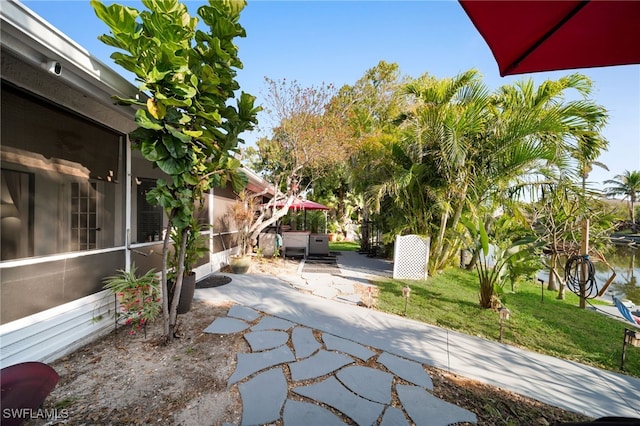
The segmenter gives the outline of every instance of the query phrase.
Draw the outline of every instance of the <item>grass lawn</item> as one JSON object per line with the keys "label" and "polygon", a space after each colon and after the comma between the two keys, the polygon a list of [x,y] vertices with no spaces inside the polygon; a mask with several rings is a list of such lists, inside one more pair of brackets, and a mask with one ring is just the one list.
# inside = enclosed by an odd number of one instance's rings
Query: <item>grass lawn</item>
{"label": "grass lawn", "polygon": [[329,250],[332,251],[356,251],[360,249],[360,244],[356,242],[346,241],[341,241],[339,242],[329,242]]}
{"label": "grass lawn", "polygon": [[[579,298],[570,291],[566,291],[566,300],[556,300],[557,292],[545,291],[542,303],[540,285],[521,283],[514,293],[505,294],[502,299],[505,305],[510,311],[510,319],[505,322],[503,342],[553,356],[568,359],[614,371],[620,371],[621,358],[625,323],[589,309],[578,309]],[[408,318],[497,341],[499,337],[499,317],[495,311],[479,308],[478,295],[478,282],[475,272],[453,268],[425,281],[385,280],[376,282],[380,289],[378,309],[403,316],[405,303],[401,290],[405,282],[412,289],[407,310]],[[625,368],[627,374],[640,377],[640,348],[627,346]]]}

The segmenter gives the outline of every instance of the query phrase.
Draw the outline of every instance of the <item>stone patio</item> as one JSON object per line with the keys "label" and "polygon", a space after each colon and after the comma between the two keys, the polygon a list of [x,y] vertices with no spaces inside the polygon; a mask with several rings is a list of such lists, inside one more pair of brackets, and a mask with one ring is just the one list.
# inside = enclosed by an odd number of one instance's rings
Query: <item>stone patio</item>
{"label": "stone patio", "polygon": [[477,422],[475,414],[437,398],[431,393],[433,385],[423,366],[419,363],[324,332],[319,331],[242,306],[235,305],[230,308],[226,318],[217,318],[204,332],[218,334],[243,333],[251,349],[250,353],[237,354],[237,366],[228,381],[229,386],[238,386],[243,408],[241,425],[265,424],[280,420],[286,425],[318,426],[352,424],[365,425],[447,425],[458,422]]}

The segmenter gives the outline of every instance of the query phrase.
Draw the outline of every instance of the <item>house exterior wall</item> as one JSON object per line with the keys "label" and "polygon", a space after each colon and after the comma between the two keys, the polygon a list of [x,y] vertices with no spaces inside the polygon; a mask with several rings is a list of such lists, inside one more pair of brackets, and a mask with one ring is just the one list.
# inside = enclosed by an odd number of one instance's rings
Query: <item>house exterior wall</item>
{"label": "house exterior wall", "polygon": [[[0,10],[2,51],[0,60],[3,95],[0,155],[2,216],[0,270],[0,367],[26,361],[50,361],[63,356],[103,334],[113,330],[115,301],[102,287],[104,278],[135,263],[139,272],[162,269],[162,234],[168,220],[161,211],[144,203],[146,185],[164,175],[144,160],[139,152],[131,150],[127,134],[136,128],[133,108],[113,104],[111,96],[134,97],[137,89],[52,27],[19,2],[6,0]],[[201,220],[211,225],[203,232],[209,240],[210,254],[199,262],[195,270],[197,279],[216,271],[226,264],[237,243],[235,232],[228,230],[221,219],[236,196],[228,187],[210,192],[206,198]],[[62,74],[52,73],[42,66],[51,60],[61,63]],[[251,174],[254,187],[265,184]]]}

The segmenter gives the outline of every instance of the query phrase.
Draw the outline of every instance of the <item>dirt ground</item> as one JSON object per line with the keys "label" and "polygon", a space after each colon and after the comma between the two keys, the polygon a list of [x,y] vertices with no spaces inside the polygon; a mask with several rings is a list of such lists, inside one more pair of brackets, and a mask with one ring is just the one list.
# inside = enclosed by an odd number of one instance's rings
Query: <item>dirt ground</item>
{"label": "dirt ground", "polygon": [[[215,318],[225,316],[231,304],[213,304],[195,300],[192,310],[179,318],[181,337],[168,345],[158,345],[162,327],[159,321],[149,326],[146,337],[143,333],[131,336],[122,328],[53,363],[53,367],[61,376],[59,383],[44,403],[43,411],[52,415],[46,418],[28,420],[27,425],[63,424],[82,425],[220,425],[227,422],[240,425],[242,408],[237,386],[227,386],[227,380],[234,371],[237,353],[250,351],[241,333],[230,335],[215,335],[202,332]],[[558,422],[585,421],[590,419],[521,396],[425,366],[434,383],[434,394],[440,398],[477,413],[480,425],[550,425]],[[295,272],[299,262],[292,260],[273,262],[263,260],[252,265],[252,273],[276,274]]]}

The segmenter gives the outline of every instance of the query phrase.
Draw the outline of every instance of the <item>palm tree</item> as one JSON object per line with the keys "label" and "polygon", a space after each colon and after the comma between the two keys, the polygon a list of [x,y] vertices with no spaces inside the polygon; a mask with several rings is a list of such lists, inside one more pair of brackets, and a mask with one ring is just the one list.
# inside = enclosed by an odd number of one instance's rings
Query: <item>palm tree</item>
{"label": "palm tree", "polygon": [[605,187],[606,194],[609,196],[617,196],[622,195],[623,199],[628,199],[630,216],[632,224],[632,229],[635,234],[637,231],[637,224],[635,218],[635,204],[640,194],[640,171],[631,171],[625,170],[624,174],[616,175],[613,179],[604,181],[604,183],[611,186]]}

